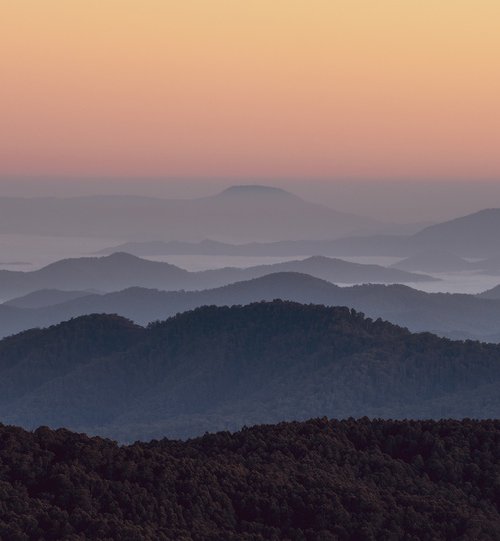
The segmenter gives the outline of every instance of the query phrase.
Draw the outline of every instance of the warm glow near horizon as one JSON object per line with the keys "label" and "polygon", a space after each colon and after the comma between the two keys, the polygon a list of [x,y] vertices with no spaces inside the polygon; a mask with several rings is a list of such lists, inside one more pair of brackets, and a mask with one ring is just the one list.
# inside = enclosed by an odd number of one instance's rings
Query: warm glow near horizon
{"label": "warm glow near horizon", "polygon": [[94,0],[4,0],[0,2],[0,175],[133,175],[269,177],[353,177],[500,178],[500,4],[499,0]]}

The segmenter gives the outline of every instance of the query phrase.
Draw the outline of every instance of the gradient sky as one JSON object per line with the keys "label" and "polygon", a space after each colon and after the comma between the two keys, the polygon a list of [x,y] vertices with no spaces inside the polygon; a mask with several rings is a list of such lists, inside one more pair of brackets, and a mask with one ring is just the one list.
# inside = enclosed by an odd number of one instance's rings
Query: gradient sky
{"label": "gradient sky", "polygon": [[4,0],[0,0],[0,175],[108,175],[261,177],[500,178],[500,0]]}

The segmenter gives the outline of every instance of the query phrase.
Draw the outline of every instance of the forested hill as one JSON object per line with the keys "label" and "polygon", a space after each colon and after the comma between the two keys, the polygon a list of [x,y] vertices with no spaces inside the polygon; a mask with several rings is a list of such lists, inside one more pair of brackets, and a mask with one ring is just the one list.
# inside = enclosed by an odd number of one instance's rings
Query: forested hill
{"label": "forested hill", "polygon": [[61,430],[37,429],[33,434],[17,428],[0,426],[0,467],[1,489],[0,538],[7,540],[50,540],[69,539],[150,541],[175,540],[329,541],[446,540],[497,540],[500,529],[500,421],[370,421],[366,419],[339,421],[318,419],[305,422],[253,427],[234,434],[224,432],[185,442],[163,440],[120,447],[113,442]]}
{"label": "forested hill", "polygon": [[70,428],[127,441],[167,436],[183,438],[223,429],[235,430],[245,425],[286,420],[300,420],[325,415],[338,418],[364,415],[389,418],[500,417],[500,346],[443,339],[428,333],[416,334],[381,320],[373,321],[350,309],[275,301],[230,307],[204,307],[143,328],[117,316],[97,315],[83,317],[43,330],[33,330],[0,341],[0,421],[30,428],[45,425]]}
{"label": "forested hill", "polygon": [[[305,274],[282,272],[213,289],[198,291],[161,291],[136,287],[106,294],[89,294],[82,296],[82,291],[40,291],[8,302],[0,306],[0,338],[34,327],[44,327],[68,320],[73,317],[95,313],[119,314],[142,325],[158,320],[162,320],[184,311],[207,305],[230,306],[236,304],[246,304],[263,300],[271,301],[278,298],[303,303],[317,303],[333,306],[347,306],[364,313],[373,318],[379,317],[408,328],[414,332],[427,331],[454,339],[474,339],[486,342],[500,342],[500,299],[481,298],[489,293],[480,296],[464,294],[428,293],[400,285],[368,284],[350,287],[340,287],[328,282]],[[71,300],[60,303],[58,299],[61,294],[74,296]],[[45,303],[45,306],[30,308],[29,304]]]}

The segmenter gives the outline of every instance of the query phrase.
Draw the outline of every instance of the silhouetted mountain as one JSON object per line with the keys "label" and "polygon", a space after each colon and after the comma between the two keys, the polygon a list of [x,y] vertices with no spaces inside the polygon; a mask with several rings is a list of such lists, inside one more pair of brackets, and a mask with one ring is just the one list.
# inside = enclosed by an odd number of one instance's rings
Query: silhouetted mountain
{"label": "silhouetted mountain", "polygon": [[1,394],[0,403],[4,404],[30,393],[33,389],[33,384],[37,387],[42,387],[55,378],[63,377],[84,365],[91,359],[103,357],[116,352],[123,351],[132,346],[145,333],[144,329],[123,318],[111,315],[101,316],[94,315],[67,322],[43,330],[32,329],[0,341],[0,371],[3,380],[0,384]]}
{"label": "silhouetted mountain", "polygon": [[408,271],[416,271],[434,273],[455,272],[459,271],[472,270],[477,268],[474,264],[444,249],[438,250],[428,250],[399,261],[390,267]]}
{"label": "silhouetted mountain", "polygon": [[235,186],[213,196],[194,199],[167,199],[127,196],[106,196],[63,198],[0,198],[0,233],[24,233],[42,235],[90,236],[122,238],[133,240],[150,240],[162,232],[165,240],[201,240],[207,236],[228,241],[280,240],[284,238],[332,238],[385,227],[374,220],[337,211],[322,205],[308,202],[283,190],[261,186]]}
{"label": "silhouetted mountain", "polygon": [[454,342],[428,334],[413,335],[409,331],[380,320],[374,321],[346,308],[333,308],[276,301],[229,308],[204,307],[143,329],[115,316],[85,316],[42,331],[30,331],[0,341],[0,417],[5,422],[33,428],[39,425],[62,426],[108,435],[124,440],[162,436],[184,437],[202,433],[207,430],[234,429],[246,424],[308,418],[320,415],[343,417],[367,415],[389,417],[499,417],[500,410],[500,346],[470,342]]}
{"label": "silhouetted mountain", "polygon": [[400,253],[404,251],[409,255],[414,255],[423,252],[435,252],[446,250],[458,256],[475,258],[497,256],[500,252],[497,231],[500,230],[500,209],[493,208],[484,210],[448,221],[432,225],[413,235],[401,239]]}
{"label": "silhouetted mountain", "polygon": [[257,277],[274,272],[285,271],[304,272],[333,282],[346,283],[368,282],[377,283],[407,283],[436,280],[430,276],[402,271],[375,265],[366,265],[347,262],[342,260],[322,257],[312,257],[307,259],[269,265],[261,265],[242,269],[230,267],[219,269],[195,272],[190,272],[171,264],[143,259],[124,253],[115,253],[109,256],[78,258],[61,260],[35,271],[27,272],[0,270],[0,296],[10,298],[43,289],[81,290],[90,289],[101,291],[114,291],[129,287],[136,286],[168,290],[191,289],[200,289],[219,286],[238,281]]}
{"label": "silhouetted mountain", "polygon": [[209,290],[168,292],[136,287],[103,295],[93,294],[56,305],[33,310],[21,310],[16,307],[0,305],[0,337],[34,327],[43,327],[64,321],[70,318],[93,313],[116,313],[142,325],[205,305],[229,306],[279,298],[296,302],[346,306],[359,310],[374,318],[379,317],[408,328],[413,331],[429,331],[455,339],[475,339],[500,343],[500,302],[483,299],[476,295],[427,293],[404,286],[365,285],[350,287],[339,287],[327,282],[307,275],[294,273],[275,273],[259,278]]}
{"label": "silhouetted mountain", "polygon": [[[378,234],[367,236],[348,236],[339,239],[334,235],[322,236],[330,240],[304,239],[305,235],[295,236],[305,240],[292,240],[272,242],[254,242],[238,245],[208,241],[197,243],[173,243],[151,242],[126,243],[116,247],[105,249],[101,253],[109,253],[120,249],[139,255],[164,255],[187,254],[220,255],[275,256],[321,255],[330,256],[396,256],[401,257],[416,256],[420,258],[422,253],[435,253],[445,250],[462,257],[486,258],[499,255],[500,249],[497,238],[497,233],[500,229],[500,209],[488,209],[476,213],[427,227],[413,235]],[[282,238],[292,238],[291,234],[284,234]]]}
{"label": "silhouetted mountain", "polygon": [[250,184],[248,185],[237,185],[231,186],[223,190],[217,197],[222,198],[233,198],[238,199],[241,197],[261,197],[283,199],[283,198],[292,199],[298,199],[298,197],[285,190],[284,189],[270,186],[255,184]]}
{"label": "silhouetted mountain", "polygon": [[214,255],[237,256],[282,256],[286,257],[322,255],[326,256],[373,255],[377,256],[384,255],[392,256],[406,255],[410,253],[407,244],[408,237],[400,235],[375,235],[364,237],[348,237],[331,240],[297,240],[269,242],[253,242],[241,244],[230,244],[206,239],[199,242],[180,242],[176,241],[166,242],[160,241],[128,242],[100,250],[97,254],[110,254],[120,250],[139,256],[180,255]]}
{"label": "silhouetted mountain", "polygon": [[24,308],[33,309],[45,307],[63,303],[68,301],[87,296],[94,292],[88,291],[67,291],[55,289],[41,289],[23,296],[12,299],[4,303],[5,306],[12,306],[18,308]]}
{"label": "silhouetted mountain", "polygon": [[[260,265],[243,269],[228,268],[199,272],[198,276],[211,281],[212,277],[217,277],[220,283],[228,283],[238,280],[254,278],[276,272],[294,272],[303,273],[335,283],[409,283],[431,281],[436,281],[434,277],[427,275],[407,272],[396,269],[391,269],[378,265],[354,263],[335,258],[330,258],[323,256],[314,256],[301,260],[297,260],[265,265]],[[219,277],[225,277],[221,281]]]}
{"label": "silhouetted mountain", "polygon": [[125,253],[116,253],[106,257],[94,257],[67,259],[61,260],[34,271],[26,272],[0,270],[0,295],[5,298],[24,294],[42,289],[84,290],[89,289],[108,291],[120,289],[134,285],[179,289],[188,284],[190,272],[173,265],[141,259]]}
{"label": "silhouetted mountain", "polygon": [[496,421],[400,421],[362,420],[332,421],[317,419],[306,422],[253,427],[234,434],[223,432],[184,442],[163,440],[124,446],[64,430],[52,431],[44,426],[31,433],[14,427],[0,427],[0,474],[2,481],[2,512],[0,516],[0,538],[7,540],[74,539],[103,540],[229,540],[312,540],[360,541],[365,540],[497,540],[500,529],[500,510],[498,492],[500,423]]}
{"label": "silhouetted mountain", "polygon": [[498,232],[500,228],[500,209],[493,208],[484,210],[448,221],[432,225],[415,234],[407,236],[384,236],[362,237],[350,239],[333,240],[328,255],[392,255],[411,256],[424,252],[446,250],[461,257],[482,258],[497,256],[500,252],[500,246],[498,240]]}
{"label": "silhouetted mountain", "polygon": [[424,249],[446,249],[461,256],[476,257],[486,257],[500,253],[500,248],[498,240],[498,232],[500,228],[500,209],[486,209],[472,214],[426,228],[412,237],[411,242],[414,248],[420,247]]}
{"label": "silhouetted mountain", "polygon": [[500,300],[500,285],[498,285],[493,288],[481,293],[476,296],[479,298],[496,300]]}

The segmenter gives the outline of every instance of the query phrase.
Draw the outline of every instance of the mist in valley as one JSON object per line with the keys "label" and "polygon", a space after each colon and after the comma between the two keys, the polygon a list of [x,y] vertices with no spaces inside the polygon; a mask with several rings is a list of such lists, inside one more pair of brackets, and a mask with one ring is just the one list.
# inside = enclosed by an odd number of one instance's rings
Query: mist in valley
{"label": "mist in valley", "polygon": [[[486,272],[474,263],[495,255],[495,243],[481,252],[451,253],[452,257],[465,257],[465,265],[426,262],[430,268],[408,268],[407,258],[441,259],[439,242],[403,247],[401,240],[416,234],[432,225],[477,212],[500,204],[500,183],[489,181],[365,181],[275,180],[271,183],[233,184],[221,180],[129,179],[25,179],[1,179],[0,209],[0,269],[11,271],[33,271],[58,260],[125,251],[153,260],[167,262],[190,271],[197,271],[227,267],[242,268],[283,262],[314,255],[338,257],[350,262],[388,266],[407,265],[406,270],[429,272],[439,281],[412,284],[418,289],[430,292],[479,293],[494,286],[498,281],[496,272]],[[475,246],[474,234],[481,239],[486,235],[477,223],[468,244]],[[494,223],[486,219],[483,227],[495,234]],[[451,246],[447,239],[441,250],[447,254]]]}

